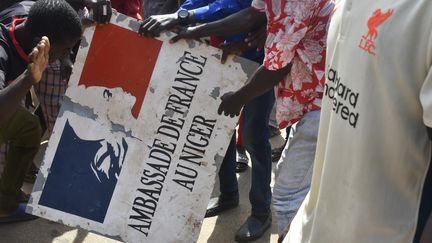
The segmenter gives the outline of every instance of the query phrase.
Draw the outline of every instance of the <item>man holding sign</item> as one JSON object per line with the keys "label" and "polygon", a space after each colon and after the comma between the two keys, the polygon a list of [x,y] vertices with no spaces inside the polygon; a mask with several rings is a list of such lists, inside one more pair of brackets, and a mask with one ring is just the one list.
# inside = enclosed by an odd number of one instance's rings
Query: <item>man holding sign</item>
{"label": "man holding sign", "polygon": [[[6,160],[6,165],[0,180],[0,222],[8,222],[26,219],[30,216],[24,213],[25,205],[18,206],[17,197],[23,183],[23,179],[39,147],[41,132],[38,119],[20,106],[20,102],[30,88],[41,80],[44,71],[49,61],[53,61],[68,55],[71,49],[79,39],[81,35],[81,23],[78,16],[71,6],[62,0],[40,0],[31,8],[28,19],[14,19],[9,29],[1,24],[0,40],[0,53],[1,57],[0,68],[0,109],[2,113],[0,117],[0,142],[11,141],[11,143]],[[56,21],[59,25],[51,25],[52,21]]]}

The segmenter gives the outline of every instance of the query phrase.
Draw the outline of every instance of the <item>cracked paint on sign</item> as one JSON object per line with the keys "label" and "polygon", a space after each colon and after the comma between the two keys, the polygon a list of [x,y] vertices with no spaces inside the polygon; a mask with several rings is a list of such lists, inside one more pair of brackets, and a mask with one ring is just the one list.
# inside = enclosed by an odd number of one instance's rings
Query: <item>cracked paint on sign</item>
{"label": "cracked paint on sign", "polygon": [[217,99],[220,95],[220,87],[215,87],[212,91],[210,95],[213,99]]}

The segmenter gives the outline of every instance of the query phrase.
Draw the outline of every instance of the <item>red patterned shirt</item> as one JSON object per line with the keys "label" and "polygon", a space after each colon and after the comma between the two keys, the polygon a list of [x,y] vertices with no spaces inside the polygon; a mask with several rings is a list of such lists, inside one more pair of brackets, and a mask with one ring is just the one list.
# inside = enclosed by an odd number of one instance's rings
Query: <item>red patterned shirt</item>
{"label": "red patterned shirt", "polygon": [[263,65],[269,70],[279,70],[292,63],[291,71],[284,80],[280,82],[276,90],[276,118],[281,129],[292,124],[299,120],[304,114],[310,111],[320,109],[325,76],[326,36],[330,18],[334,5],[332,1],[326,0],[253,0],[252,6],[259,11],[266,12],[267,18],[267,38],[265,46],[265,57]]}

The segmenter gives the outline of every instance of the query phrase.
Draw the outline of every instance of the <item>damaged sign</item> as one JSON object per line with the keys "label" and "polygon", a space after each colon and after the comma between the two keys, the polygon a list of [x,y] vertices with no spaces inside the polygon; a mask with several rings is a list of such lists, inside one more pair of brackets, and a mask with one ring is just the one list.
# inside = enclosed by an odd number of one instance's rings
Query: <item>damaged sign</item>
{"label": "damaged sign", "polygon": [[237,119],[218,115],[217,111],[221,94],[239,89],[258,65],[240,58],[230,59],[222,66],[219,59],[221,51],[198,42],[182,40],[174,44],[169,44],[169,32],[156,39],[140,37],[136,32],[139,26],[136,21],[119,14],[114,14],[110,24],[89,29],[85,32],[66,95],[45,155],[27,211],[35,215],[71,226],[81,228],[127,242],[193,242],[197,240],[217,171],[230,141]]}

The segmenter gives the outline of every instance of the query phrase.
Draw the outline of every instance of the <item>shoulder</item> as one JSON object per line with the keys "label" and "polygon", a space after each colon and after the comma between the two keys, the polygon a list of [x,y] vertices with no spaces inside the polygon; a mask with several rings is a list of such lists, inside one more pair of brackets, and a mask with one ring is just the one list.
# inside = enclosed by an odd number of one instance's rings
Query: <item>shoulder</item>
{"label": "shoulder", "polygon": [[8,40],[7,33],[8,35],[7,29],[4,25],[0,24],[0,61],[3,62],[7,61],[9,58],[11,48],[10,43]]}
{"label": "shoulder", "polygon": [[11,24],[12,17],[16,16],[19,17],[23,17],[27,16],[30,9],[33,5],[35,1],[21,1],[23,2],[19,2],[12,5],[0,12],[0,23],[7,25]]}

